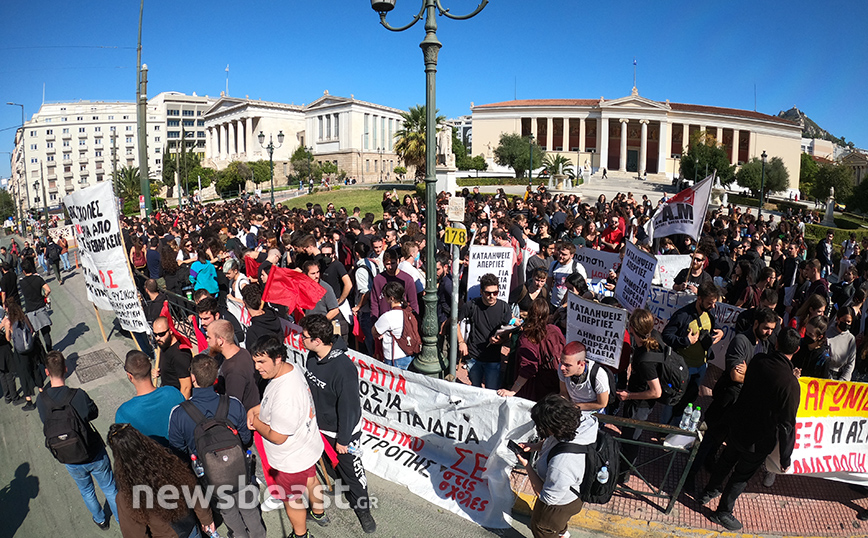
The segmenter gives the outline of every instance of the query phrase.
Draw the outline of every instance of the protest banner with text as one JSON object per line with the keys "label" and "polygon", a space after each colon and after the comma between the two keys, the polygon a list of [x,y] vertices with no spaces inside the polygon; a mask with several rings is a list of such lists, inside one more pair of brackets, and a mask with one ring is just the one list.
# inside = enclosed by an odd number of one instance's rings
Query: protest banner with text
{"label": "protest banner with text", "polygon": [[636,308],[641,308],[645,305],[657,262],[655,257],[641,250],[632,243],[628,242],[623,262],[616,286],[614,295],[624,309],[632,313]]}
{"label": "protest banner with text", "polygon": [[619,254],[594,249],[585,247],[580,247],[576,249],[575,260],[586,269],[587,276],[589,281],[604,280],[609,276],[609,272],[613,271],[617,272],[621,262]]}
{"label": "protest banner with text", "polygon": [[566,342],[580,341],[587,347],[587,359],[618,368],[628,316],[626,310],[605,305],[584,299],[568,291]]}
{"label": "protest banner with text", "polygon": [[697,240],[708,208],[714,173],[693,186],[683,190],[668,200],[657,209],[652,218],[646,225],[646,232],[651,239],[678,234],[685,234]]}
{"label": "protest banner with text", "polygon": [[653,283],[667,289],[672,289],[675,283],[675,278],[681,270],[689,268],[691,260],[691,255],[657,255],[657,266],[655,272],[655,277]]}
{"label": "protest banner with text", "polygon": [[88,298],[99,309],[114,311],[123,329],[135,332],[150,332],[149,326],[145,318],[124,250],[116,206],[111,182],[105,182],[68,194],[63,201],[71,219],[80,251],[81,262]]}
{"label": "protest banner with text", "polygon": [[468,266],[468,285],[467,300],[474,299],[481,295],[479,280],[483,275],[490,273],[496,275],[499,281],[499,299],[508,301],[512,277],[514,250],[510,247],[482,246],[471,246],[469,252],[470,259]]}

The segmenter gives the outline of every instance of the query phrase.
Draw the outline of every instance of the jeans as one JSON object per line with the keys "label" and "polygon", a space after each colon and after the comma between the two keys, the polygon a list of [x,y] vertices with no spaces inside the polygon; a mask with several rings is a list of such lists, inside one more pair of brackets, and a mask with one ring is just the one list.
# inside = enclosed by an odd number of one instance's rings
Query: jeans
{"label": "jeans", "polygon": [[364,342],[365,348],[369,356],[374,356],[374,342],[372,332],[373,322],[370,310],[366,312],[361,310],[358,312],[360,327],[365,339]]}
{"label": "jeans", "polygon": [[66,253],[62,253],[61,256],[61,260],[63,267],[63,271],[67,271],[71,269],[70,262],[69,264],[68,252]]}
{"label": "jeans", "polygon": [[474,359],[467,360],[469,371],[469,377],[473,386],[480,387],[484,384],[487,389],[497,390],[500,388],[500,371],[501,367],[500,362],[481,362]]}
{"label": "jeans", "polygon": [[768,454],[767,452],[748,452],[735,447],[727,445],[720,457],[713,470],[705,490],[707,492],[715,491],[720,492],[727,475],[732,472],[722,491],[722,495],[715,512],[732,514],[735,502],[745,488],[750,479],[762,465]]}
{"label": "jeans", "polygon": [[81,464],[65,464],[67,470],[76,483],[83,499],[95,522],[102,523],[106,521],[106,515],[96,496],[93,479],[98,483],[117,522],[118,512],[116,503],[117,487],[112,472],[109,458],[104,447],[92,462]]}
{"label": "jeans", "polygon": [[407,356],[397,359],[389,359],[384,362],[390,366],[399,368],[403,370],[407,370],[409,366],[412,362],[414,358],[413,356]]}
{"label": "jeans", "polygon": [[44,254],[39,254],[37,255],[38,259],[38,264],[43,268],[45,273],[49,273],[49,270]]}

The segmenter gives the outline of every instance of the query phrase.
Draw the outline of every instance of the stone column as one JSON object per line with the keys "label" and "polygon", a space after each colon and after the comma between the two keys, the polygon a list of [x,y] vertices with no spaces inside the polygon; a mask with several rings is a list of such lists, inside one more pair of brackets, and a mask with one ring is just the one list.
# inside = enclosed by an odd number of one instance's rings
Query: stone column
{"label": "stone column", "polygon": [[620,119],[621,128],[620,145],[620,149],[619,172],[626,172],[627,154],[627,125],[630,119]]}
{"label": "stone column", "polygon": [[722,144],[723,140],[723,129],[720,127],[716,127],[716,134],[715,132],[716,141],[718,144]]}
{"label": "stone column", "polygon": [[229,160],[229,128],[228,123],[224,123],[220,125],[222,129],[221,150],[221,160]]}
{"label": "stone column", "polygon": [[537,122],[537,118],[532,116],[531,121],[531,133],[536,141],[539,143],[538,137]]}
{"label": "stone column", "polygon": [[256,144],[253,131],[253,117],[249,117],[245,119],[245,140],[247,156],[247,160],[252,160],[255,144]]}
{"label": "stone column", "polygon": [[227,121],[228,141],[228,149],[227,147],[228,158],[231,162],[233,156],[236,152],[235,131],[235,121],[233,120],[228,122]]}
{"label": "stone column", "polygon": [[585,118],[580,118],[579,139],[579,153],[584,153],[586,150],[586,145],[585,141],[586,135],[586,129]]}
{"label": "stone column", "polygon": [[669,151],[671,147],[671,139],[668,138],[669,131],[667,122],[661,121],[659,123],[658,150],[658,168],[657,173],[666,173],[666,168],[667,158],[670,153]]}
{"label": "stone column", "polygon": [[563,131],[562,133],[563,137],[562,146],[564,151],[567,152],[572,151],[569,144],[570,128],[570,122],[569,118],[562,118],[563,126]]}
{"label": "stone column", "polygon": [[683,155],[685,151],[689,146],[689,124],[685,123],[681,125],[683,129],[682,143],[681,154]]}
{"label": "stone column", "polygon": [[641,128],[640,150],[638,172],[641,177],[646,170],[647,160],[647,145],[648,125],[649,121],[644,119],[640,120]]}
{"label": "stone column", "polygon": [[550,117],[546,119],[547,127],[547,138],[546,143],[547,151],[554,151],[555,145],[554,147],[553,130],[553,118]]}
{"label": "stone column", "polygon": [[609,130],[609,119],[601,117],[598,121],[599,121],[597,132],[597,137],[599,152],[599,159],[598,168],[608,168],[608,152]]}
{"label": "stone column", "polygon": [[733,129],[733,139],[731,160],[731,164],[735,165],[738,163],[739,143],[739,139],[740,133],[738,129]]}

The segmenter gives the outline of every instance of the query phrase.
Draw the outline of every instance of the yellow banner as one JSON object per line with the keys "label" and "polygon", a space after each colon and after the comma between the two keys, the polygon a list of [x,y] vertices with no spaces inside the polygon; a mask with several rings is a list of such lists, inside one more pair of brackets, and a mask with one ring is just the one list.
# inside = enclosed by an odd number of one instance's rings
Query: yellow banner
{"label": "yellow banner", "polygon": [[868,384],[803,377],[799,379],[801,387],[801,399],[797,417],[802,418],[827,417],[861,417],[868,418]]}

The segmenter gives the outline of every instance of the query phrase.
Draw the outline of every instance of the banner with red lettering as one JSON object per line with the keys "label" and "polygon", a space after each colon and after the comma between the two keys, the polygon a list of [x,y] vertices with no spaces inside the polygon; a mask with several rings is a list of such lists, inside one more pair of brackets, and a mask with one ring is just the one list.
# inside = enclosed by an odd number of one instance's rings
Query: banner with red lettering
{"label": "banner with red lettering", "polygon": [[[868,486],[868,395],[868,384],[802,377],[799,381],[801,386],[800,406],[797,414],[795,447],[792,456],[792,464],[784,474],[805,475]],[[777,449],[766,461],[768,469],[781,473]]]}
{"label": "banner with red lettering", "polygon": [[658,238],[678,234],[685,234],[697,240],[707,211],[714,177],[714,172],[694,186],[685,189],[669,199],[656,210],[651,220],[645,225],[645,229],[650,239]]}

